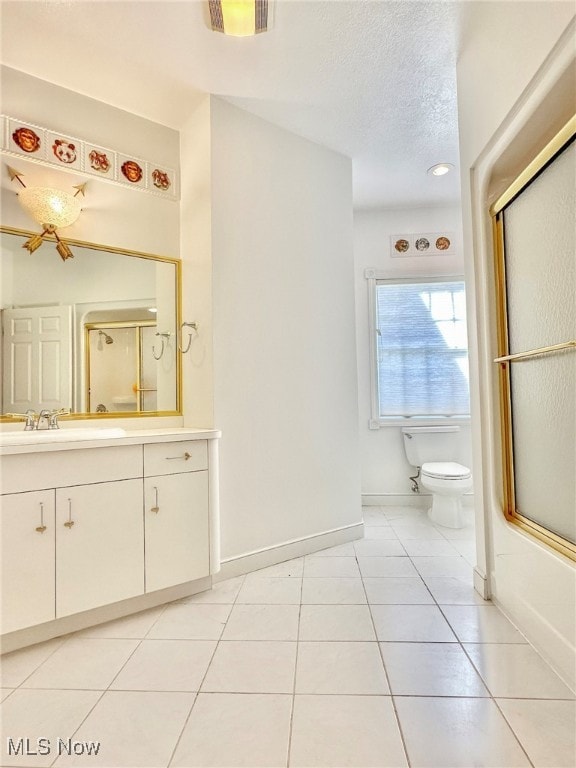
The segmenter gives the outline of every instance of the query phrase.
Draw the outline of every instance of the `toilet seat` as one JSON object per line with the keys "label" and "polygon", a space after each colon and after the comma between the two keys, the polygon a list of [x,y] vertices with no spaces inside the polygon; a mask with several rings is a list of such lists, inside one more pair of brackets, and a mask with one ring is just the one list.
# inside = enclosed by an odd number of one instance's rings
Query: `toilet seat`
{"label": "toilet seat", "polygon": [[429,462],[422,464],[421,471],[422,476],[426,476],[432,478],[450,480],[459,480],[471,478],[471,472],[469,468],[455,462]]}

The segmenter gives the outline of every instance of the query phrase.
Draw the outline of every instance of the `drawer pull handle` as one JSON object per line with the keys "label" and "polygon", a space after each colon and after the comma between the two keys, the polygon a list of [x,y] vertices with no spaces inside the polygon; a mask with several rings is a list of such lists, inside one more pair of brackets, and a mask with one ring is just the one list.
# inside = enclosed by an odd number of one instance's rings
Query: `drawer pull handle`
{"label": "drawer pull handle", "polygon": [[40,515],[41,517],[40,526],[36,527],[35,530],[40,533],[43,533],[47,528],[44,523],[44,503],[40,502]]}
{"label": "drawer pull handle", "polygon": [[184,459],[185,461],[189,460],[192,456],[189,452],[186,452],[181,456],[166,457],[166,460],[179,460]]}
{"label": "drawer pull handle", "polygon": [[71,529],[74,524],[74,522],[72,519],[72,500],[68,498],[68,508],[69,514],[68,519],[69,520],[64,523],[64,526],[70,529]]}
{"label": "drawer pull handle", "polygon": [[158,500],[158,488],[154,486],[155,498],[155,506],[152,507],[150,511],[157,514],[160,510]]}

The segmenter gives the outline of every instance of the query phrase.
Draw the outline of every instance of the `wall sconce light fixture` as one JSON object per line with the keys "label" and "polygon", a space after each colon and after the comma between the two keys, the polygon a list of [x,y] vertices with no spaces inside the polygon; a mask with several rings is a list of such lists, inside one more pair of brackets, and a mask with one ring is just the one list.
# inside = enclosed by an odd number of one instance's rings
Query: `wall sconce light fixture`
{"label": "wall sconce light fixture", "polygon": [[41,233],[30,237],[23,245],[31,254],[40,247],[46,235],[53,235],[56,239],[56,249],[63,260],[74,257],[68,245],[59,236],[56,230],[69,226],[77,220],[81,212],[81,204],[78,194],[84,196],[86,183],[73,187],[77,190],[74,195],[66,191],[47,187],[26,187],[19,172],[8,166],[8,171],[12,182],[15,178],[23,188],[18,194],[19,201],[23,209],[43,228]]}
{"label": "wall sconce light fixture", "polygon": [[252,36],[269,30],[269,5],[268,0],[209,0],[210,17],[212,30],[239,37]]}

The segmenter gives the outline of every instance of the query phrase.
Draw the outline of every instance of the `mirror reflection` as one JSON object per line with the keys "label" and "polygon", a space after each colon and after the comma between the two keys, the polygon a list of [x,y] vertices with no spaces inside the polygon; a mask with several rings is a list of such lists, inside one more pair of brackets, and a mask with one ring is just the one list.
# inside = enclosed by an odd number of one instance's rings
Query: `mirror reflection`
{"label": "mirror reflection", "polygon": [[179,264],[177,260],[103,248],[97,245],[73,243],[74,258],[62,261],[50,244],[32,254],[22,247],[29,233],[3,229],[0,235],[1,252],[2,378],[1,413],[23,413],[29,409],[69,409],[72,413],[93,416],[172,414],[178,412],[179,366],[176,331],[179,323]]}

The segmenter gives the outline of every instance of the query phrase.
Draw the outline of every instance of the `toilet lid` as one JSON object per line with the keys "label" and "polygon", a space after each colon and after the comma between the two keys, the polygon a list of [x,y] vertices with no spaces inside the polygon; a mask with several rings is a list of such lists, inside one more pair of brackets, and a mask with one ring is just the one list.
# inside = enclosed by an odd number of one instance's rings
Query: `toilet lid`
{"label": "toilet lid", "polygon": [[433,478],[444,479],[466,479],[470,477],[471,473],[470,469],[456,462],[431,462],[429,463],[424,463],[421,469],[422,474]]}

